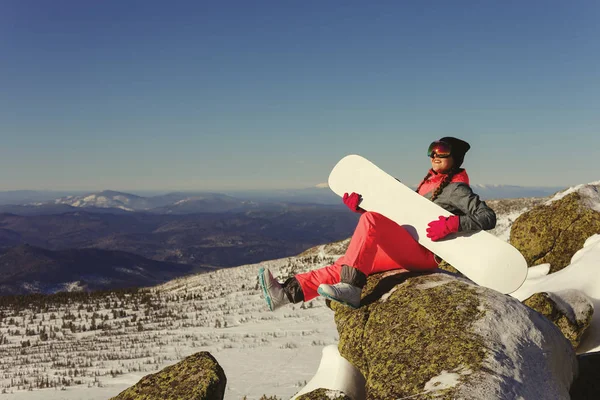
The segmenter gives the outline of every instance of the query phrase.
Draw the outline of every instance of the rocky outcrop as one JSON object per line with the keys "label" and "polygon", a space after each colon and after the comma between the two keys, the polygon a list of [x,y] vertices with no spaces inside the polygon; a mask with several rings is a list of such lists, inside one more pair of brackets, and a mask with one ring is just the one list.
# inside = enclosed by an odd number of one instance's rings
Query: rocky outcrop
{"label": "rocky outcrop", "polygon": [[[598,271],[600,264],[600,235],[596,234],[588,238],[581,249],[574,254],[569,265],[557,272],[548,274],[549,265],[545,264],[529,268],[528,277],[520,288],[509,295],[523,302],[536,294],[538,299],[543,298],[542,293],[547,293],[551,298],[569,317],[569,321],[574,322],[577,328],[572,331],[576,336],[576,341],[581,341],[576,349],[578,353],[595,352],[600,351],[600,313],[594,311],[590,316],[590,303],[595,311],[600,310],[600,275]],[[533,306],[543,314],[556,315],[546,305]],[[568,337],[572,328],[567,325],[563,331]],[[580,334],[580,329],[585,329],[584,333]]]}
{"label": "rocky outcrop", "polygon": [[568,290],[555,293],[537,293],[522,302],[543,315],[557,326],[563,334],[571,343],[574,348],[577,349],[581,341],[583,334],[590,325],[594,310],[593,304],[582,292],[575,290]]}
{"label": "rocky outcrop", "polygon": [[355,310],[335,303],[331,304],[340,336],[339,349],[341,354],[361,371],[366,380],[367,399],[382,399],[411,397],[444,399],[459,398],[469,399],[496,398],[568,399],[570,386],[577,369],[575,353],[572,347],[555,325],[515,299],[446,273],[427,274],[398,273],[371,275],[363,294],[362,307]]}
{"label": "rocky outcrop", "polygon": [[569,264],[572,256],[582,247],[586,239],[596,233],[600,233],[600,210],[597,205],[600,201],[600,183],[596,184],[582,185],[567,192],[559,194],[549,201],[521,215],[512,225],[510,236],[510,243],[522,253],[530,266],[546,263],[551,263],[551,272],[556,272]]}
{"label": "rocky outcrop", "polygon": [[209,352],[199,352],[188,357],[176,364],[165,368],[159,372],[144,377],[135,385],[122,392],[110,400],[140,400],[144,399],[181,400],[223,400],[226,384],[226,377],[223,370],[214,357]]}

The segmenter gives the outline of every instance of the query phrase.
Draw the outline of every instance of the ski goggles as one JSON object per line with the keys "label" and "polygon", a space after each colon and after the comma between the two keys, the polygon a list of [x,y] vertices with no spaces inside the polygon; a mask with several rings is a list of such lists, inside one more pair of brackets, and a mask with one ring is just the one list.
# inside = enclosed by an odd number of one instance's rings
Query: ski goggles
{"label": "ski goggles", "polygon": [[427,151],[427,156],[434,159],[434,155],[440,158],[446,158],[450,157],[452,148],[450,144],[440,141],[433,141],[430,145]]}

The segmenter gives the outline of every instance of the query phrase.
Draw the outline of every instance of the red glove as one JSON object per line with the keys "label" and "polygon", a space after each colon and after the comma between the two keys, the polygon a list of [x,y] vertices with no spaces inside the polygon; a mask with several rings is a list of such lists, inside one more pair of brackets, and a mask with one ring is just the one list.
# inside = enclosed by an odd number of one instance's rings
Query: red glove
{"label": "red glove", "polygon": [[361,213],[361,214],[365,212],[365,210],[364,210],[358,206],[362,198],[358,193],[352,192],[350,195],[347,193],[344,194],[343,199],[344,204],[354,212]]}
{"label": "red glove", "polygon": [[458,232],[459,228],[460,221],[459,216],[454,216],[446,217],[440,216],[438,220],[433,221],[428,224],[427,233],[427,237],[433,241],[437,241],[447,236],[452,233]]}

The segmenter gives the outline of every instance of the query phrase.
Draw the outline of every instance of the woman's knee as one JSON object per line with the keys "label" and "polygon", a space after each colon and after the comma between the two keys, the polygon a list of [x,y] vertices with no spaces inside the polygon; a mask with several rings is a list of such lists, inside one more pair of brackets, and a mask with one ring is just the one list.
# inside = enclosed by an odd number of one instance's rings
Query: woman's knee
{"label": "woman's knee", "polygon": [[368,222],[372,224],[374,224],[380,217],[384,217],[380,214],[372,211],[367,211],[362,214],[361,215],[359,221]]}
{"label": "woman's knee", "polygon": [[383,215],[379,213],[371,211],[367,211],[361,215],[359,222],[366,223],[373,226],[378,224],[393,223],[393,221],[392,221]]}

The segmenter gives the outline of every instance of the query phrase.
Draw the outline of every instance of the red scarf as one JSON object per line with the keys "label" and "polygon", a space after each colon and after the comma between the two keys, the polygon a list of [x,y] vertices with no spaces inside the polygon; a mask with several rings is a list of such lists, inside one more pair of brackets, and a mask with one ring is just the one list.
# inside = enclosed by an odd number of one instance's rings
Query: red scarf
{"label": "red scarf", "polygon": [[[418,192],[420,195],[424,195],[436,189],[447,175],[447,174],[438,173],[430,169],[429,173],[429,177],[421,182]],[[462,171],[456,174],[452,177],[451,182],[461,182],[465,183],[469,186],[469,178],[464,168]]]}

